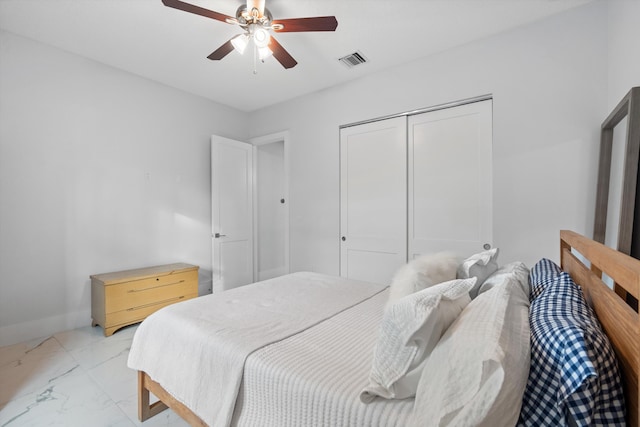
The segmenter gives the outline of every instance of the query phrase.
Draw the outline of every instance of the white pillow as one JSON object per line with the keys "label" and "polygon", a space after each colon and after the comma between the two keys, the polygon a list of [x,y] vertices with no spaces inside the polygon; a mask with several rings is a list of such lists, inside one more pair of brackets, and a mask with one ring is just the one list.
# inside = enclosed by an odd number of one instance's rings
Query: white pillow
{"label": "white pillow", "polygon": [[478,280],[475,287],[471,290],[470,295],[472,299],[476,297],[480,287],[488,277],[498,269],[498,265],[497,260],[499,252],[499,248],[494,248],[475,254],[463,261],[458,267],[456,277],[459,279],[465,279],[471,277],[477,277]]}
{"label": "white pillow", "polygon": [[417,292],[431,286],[448,281],[456,279],[456,272],[460,259],[455,255],[448,252],[442,252],[421,256],[411,261],[400,268],[393,277],[390,287],[389,298],[390,303],[410,294]]}
{"label": "white pillow", "polygon": [[360,394],[361,402],[369,403],[377,396],[389,399],[401,399],[411,397],[415,395],[424,363],[444,332],[451,324],[470,301],[468,293],[475,283],[476,278],[455,280],[436,285],[405,297],[393,303],[386,308],[380,327],[369,378],[369,384]]}
{"label": "white pillow", "polygon": [[489,290],[497,285],[501,284],[506,280],[515,280],[515,283],[521,286],[523,291],[526,295],[530,295],[530,287],[528,278],[530,271],[523,262],[513,262],[501,267],[495,272],[488,277],[480,287],[478,291],[478,295]]}
{"label": "white pillow", "polygon": [[512,426],[517,423],[530,365],[530,339],[528,313],[530,302],[518,275],[512,275],[479,295],[469,304],[446,332],[428,359],[422,373],[415,400],[413,422],[417,426]]}

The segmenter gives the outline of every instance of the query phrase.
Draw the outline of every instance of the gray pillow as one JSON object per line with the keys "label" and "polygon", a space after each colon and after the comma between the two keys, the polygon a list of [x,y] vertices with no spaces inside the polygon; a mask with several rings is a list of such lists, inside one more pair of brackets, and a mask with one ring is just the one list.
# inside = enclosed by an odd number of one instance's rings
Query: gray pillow
{"label": "gray pillow", "polygon": [[498,268],[497,260],[499,252],[499,248],[494,248],[472,255],[461,263],[458,267],[456,277],[459,279],[464,279],[476,276],[477,280],[475,287],[470,291],[470,296],[472,299],[476,297],[480,287],[489,276],[495,272]]}

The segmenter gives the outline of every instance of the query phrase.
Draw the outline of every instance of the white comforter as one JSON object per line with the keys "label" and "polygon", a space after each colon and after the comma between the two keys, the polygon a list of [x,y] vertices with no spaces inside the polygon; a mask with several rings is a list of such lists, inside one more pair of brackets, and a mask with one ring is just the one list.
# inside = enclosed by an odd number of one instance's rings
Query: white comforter
{"label": "white comforter", "polygon": [[313,327],[293,336],[260,349],[250,355],[246,361],[243,380],[234,415],[233,426],[288,427],[407,427],[411,424],[414,399],[393,400],[381,399],[365,404],[359,398],[361,390],[368,382],[373,351],[378,335],[378,329],[389,294],[385,291]]}
{"label": "white comforter", "polygon": [[296,273],[221,293],[209,295],[170,306],[155,313],[140,325],[133,340],[128,362],[130,368],[144,371],[210,426],[226,426],[230,424],[237,396],[242,380],[245,360],[252,352],[305,330],[381,292],[385,286],[311,273]]}

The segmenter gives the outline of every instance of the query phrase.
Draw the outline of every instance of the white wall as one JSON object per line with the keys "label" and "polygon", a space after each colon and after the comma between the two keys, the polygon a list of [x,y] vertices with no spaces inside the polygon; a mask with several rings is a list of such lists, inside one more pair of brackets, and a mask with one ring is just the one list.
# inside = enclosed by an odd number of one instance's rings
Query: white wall
{"label": "white wall", "polygon": [[531,265],[543,256],[558,259],[559,229],[567,228],[591,235],[593,224],[598,140],[600,124],[607,113],[607,65],[604,59],[607,53],[606,2],[597,2],[519,29],[482,40],[336,87],[252,113],[253,124],[252,137],[286,129],[290,131],[291,179],[291,270],[311,270],[333,274],[339,274],[339,125],[485,94],[494,94],[494,243],[502,249],[501,261],[522,260]]}
{"label": "white wall", "polygon": [[215,134],[246,140],[243,126],[246,114],[65,52],[1,31],[0,36],[0,235],[0,345],[24,340],[87,324],[90,320],[90,274],[175,262],[187,262],[201,266],[201,294],[210,286],[211,256],[210,229],[210,135]]}
{"label": "white wall", "polygon": [[636,0],[614,0],[608,2],[608,21],[609,41],[607,61],[608,69],[608,110],[612,110],[631,88],[640,85],[640,47],[640,26],[638,22],[640,15],[640,2]]}

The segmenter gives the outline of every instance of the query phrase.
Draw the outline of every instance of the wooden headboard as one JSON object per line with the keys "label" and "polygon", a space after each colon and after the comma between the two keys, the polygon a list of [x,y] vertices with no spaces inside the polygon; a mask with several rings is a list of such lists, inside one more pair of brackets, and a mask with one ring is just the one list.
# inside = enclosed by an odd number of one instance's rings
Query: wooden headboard
{"label": "wooden headboard", "polygon": [[[575,282],[581,286],[587,300],[593,308],[618,357],[624,388],[627,413],[627,426],[632,427],[640,427],[639,413],[640,399],[639,373],[640,369],[640,319],[637,309],[637,302],[640,296],[640,261],[571,231],[562,230],[560,234],[561,246],[561,267],[570,274]],[[602,281],[603,272],[615,281],[615,292]],[[572,253],[572,249],[576,251],[590,262],[590,266],[586,266]]]}

